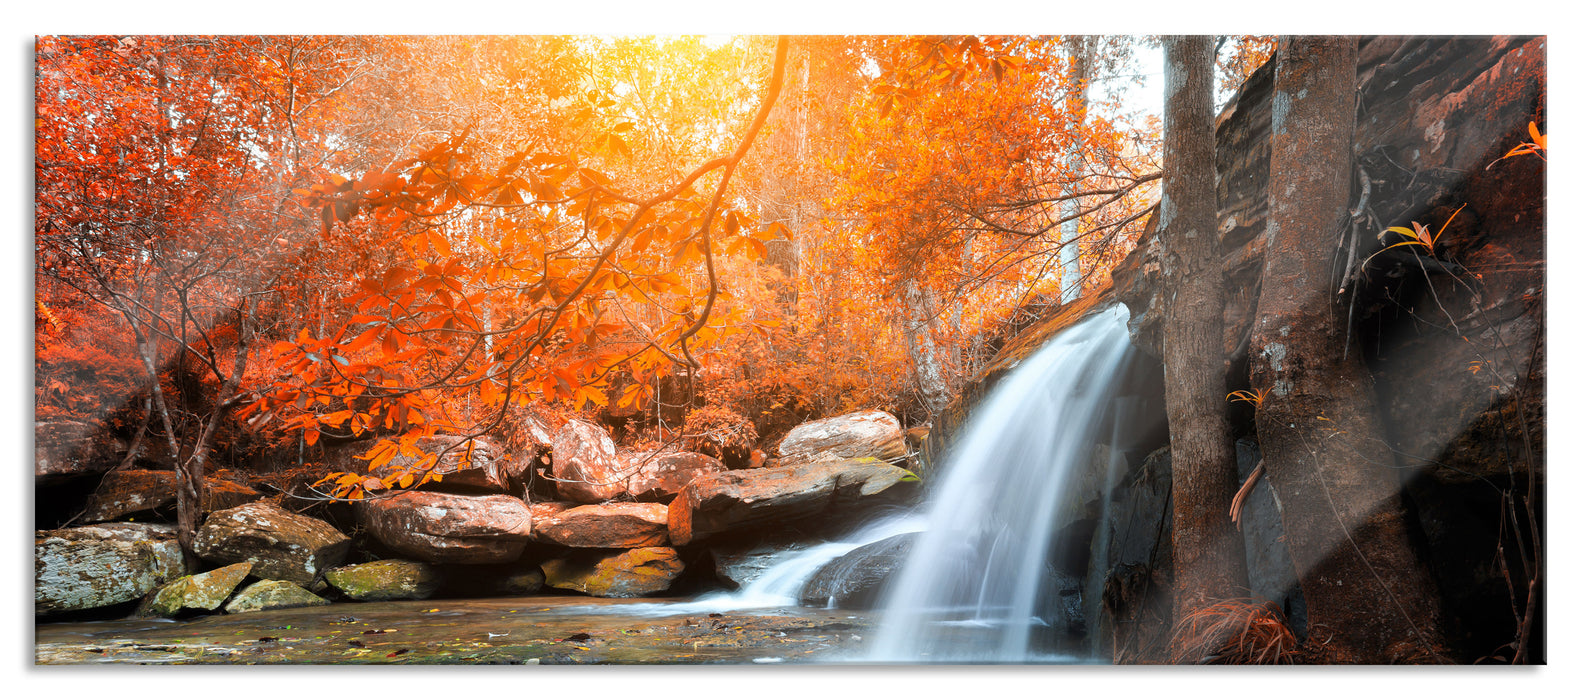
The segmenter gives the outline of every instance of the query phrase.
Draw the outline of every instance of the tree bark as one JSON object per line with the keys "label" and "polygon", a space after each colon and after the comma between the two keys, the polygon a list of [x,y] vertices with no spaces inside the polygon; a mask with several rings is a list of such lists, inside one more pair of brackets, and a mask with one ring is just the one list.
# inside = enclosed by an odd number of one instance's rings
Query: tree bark
{"label": "tree bark", "polygon": [[1252,386],[1268,390],[1255,419],[1268,477],[1281,509],[1287,541],[1307,605],[1311,642],[1333,662],[1410,663],[1439,660],[1443,651],[1435,583],[1410,544],[1394,455],[1383,438],[1371,377],[1346,331],[1346,310],[1337,301],[1334,256],[1347,215],[1352,177],[1352,144],[1355,119],[1356,41],[1345,37],[1283,38],[1278,49],[1273,100],[1267,251],[1250,349]]}
{"label": "tree bark", "polygon": [[933,338],[930,309],[927,297],[927,290],[916,278],[910,277],[904,282],[903,303],[905,310],[904,333],[917,377],[919,391],[931,415],[938,415],[949,403],[951,396],[949,386],[937,357],[937,348]]}
{"label": "tree bark", "polygon": [[1235,452],[1225,412],[1226,394],[1223,321],[1225,293],[1218,246],[1212,99],[1213,79],[1212,36],[1169,37],[1165,43],[1164,173],[1158,236],[1167,309],[1162,332],[1166,398],[1172,465],[1173,547],[1176,619],[1214,602],[1247,595],[1247,576],[1242,540],[1228,515],[1237,484]]}
{"label": "tree bark", "polygon": [[[1072,127],[1074,134],[1066,159],[1071,183],[1062,195],[1068,195],[1081,189],[1077,176],[1082,166],[1081,151],[1081,131],[1085,120],[1088,86],[1093,61],[1094,43],[1092,36],[1068,36],[1065,43],[1073,61],[1073,69],[1067,101],[1067,111],[1076,117]],[[1079,199],[1073,198],[1062,202],[1060,214],[1062,219],[1069,219],[1062,224],[1060,238],[1061,304],[1069,304],[1081,296],[1082,286],[1079,244],[1081,219],[1076,216],[1080,209]]]}

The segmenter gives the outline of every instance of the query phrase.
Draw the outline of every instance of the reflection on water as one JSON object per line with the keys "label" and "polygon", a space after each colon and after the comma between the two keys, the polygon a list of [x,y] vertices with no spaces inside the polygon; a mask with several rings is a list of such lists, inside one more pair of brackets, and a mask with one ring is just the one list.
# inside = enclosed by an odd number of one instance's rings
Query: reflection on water
{"label": "reflection on water", "polygon": [[795,608],[736,613],[707,612],[687,602],[655,600],[615,602],[576,596],[538,596],[513,598],[340,603],[330,606],[238,614],[217,614],[185,620],[127,620],[39,624],[35,630],[35,662],[41,664],[148,663],[259,664],[667,664],[840,663],[850,660],[870,625],[864,612]]}

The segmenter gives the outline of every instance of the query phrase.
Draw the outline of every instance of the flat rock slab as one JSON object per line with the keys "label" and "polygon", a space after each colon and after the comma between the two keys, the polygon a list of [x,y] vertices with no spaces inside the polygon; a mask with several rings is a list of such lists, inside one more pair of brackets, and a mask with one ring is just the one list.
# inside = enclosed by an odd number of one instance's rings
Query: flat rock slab
{"label": "flat rock slab", "polygon": [[[90,499],[81,519],[89,523],[119,520],[128,516],[163,509],[173,509],[176,501],[176,472],[167,470],[118,470],[107,473]],[[206,513],[233,508],[263,498],[262,494],[248,486],[227,480],[207,478],[202,512]]]}
{"label": "flat rock slab", "polygon": [[35,478],[37,483],[44,484],[56,483],[73,478],[106,472],[117,465],[128,448],[124,442],[110,435],[104,426],[74,421],[62,421],[35,422]]}
{"label": "flat rock slab", "polygon": [[256,502],[210,514],[199,529],[194,544],[195,552],[208,562],[228,564],[250,561],[254,563],[252,574],[261,578],[291,581],[306,586],[312,585],[323,570],[337,565],[343,560],[351,545],[351,540],[324,521],[290,512],[267,502]]}
{"label": "flat rock slab", "polygon": [[359,502],[357,511],[360,521],[379,542],[403,556],[430,563],[486,564],[511,562],[519,557],[532,532],[532,513],[521,499],[503,495],[473,496],[428,492],[409,492]]}
{"label": "flat rock slab", "polygon": [[868,458],[735,471],[697,478],[670,504],[668,524],[671,543],[678,546],[730,532],[816,517],[834,518],[856,514],[874,506],[899,502],[913,495],[916,478],[906,470],[875,458]]}
{"label": "flat rock slab", "polygon": [[668,507],[655,503],[611,503],[579,506],[561,511],[535,523],[536,538],[540,541],[580,548],[635,548],[668,545]]}
{"label": "flat rock slab", "polygon": [[698,477],[727,471],[726,465],[715,457],[695,452],[666,452],[654,455],[644,452],[624,452],[619,455],[623,473],[629,474],[625,482],[626,493],[635,501],[668,503],[689,483]]}

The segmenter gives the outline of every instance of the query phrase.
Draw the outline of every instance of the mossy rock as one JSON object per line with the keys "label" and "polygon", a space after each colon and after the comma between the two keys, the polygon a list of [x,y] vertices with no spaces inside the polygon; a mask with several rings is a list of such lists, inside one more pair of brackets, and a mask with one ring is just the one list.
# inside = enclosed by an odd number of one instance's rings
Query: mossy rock
{"label": "mossy rock", "polygon": [[242,562],[199,574],[184,577],[162,587],[143,601],[135,614],[136,617],[172,617],[187,609],[213,611],[225,601],[253,569],[252,562]]}
{"label": "mossy rock", "polygon": [[592,596],[615,598],[639,597],[667,590],[684,568],[675,549],[667,547],[647,547],[613,552],[609,551],[574,552],[564,557],[550,560],[542,564],[546,585],[556,588],[581,592]]}
{"label": "mossy rock", "polygon": [[250,585],[237,594],[223,607],[227,613],[242,613],[278,609],[330,605],[330,601],[324,599],[292,582],[279,580],[263,580]]}
{"label": "mossy rock", "polygon": [[437,568],[424,563],[402,560],[382,560],[362,564],[350,565],[328,570],[324,575],[329,583],[349,597],[357,601],[419,600],[431,597],[443,582],[444,577]]}

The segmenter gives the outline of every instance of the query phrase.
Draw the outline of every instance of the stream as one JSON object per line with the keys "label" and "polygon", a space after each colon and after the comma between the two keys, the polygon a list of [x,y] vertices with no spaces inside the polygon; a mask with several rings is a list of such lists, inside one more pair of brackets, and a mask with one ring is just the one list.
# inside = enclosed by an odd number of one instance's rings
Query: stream
{"label": "stream", "polygon": [[791,607],[722,612],[691,612],[673,599],[606,600],[579,596],[529,596],[505,598],[370,602],[199,617],[185,620],[142,619],[38,624],[35,628],[35,664],[565,664],[832,664],[856,659],[872,624],[870,612]]}

